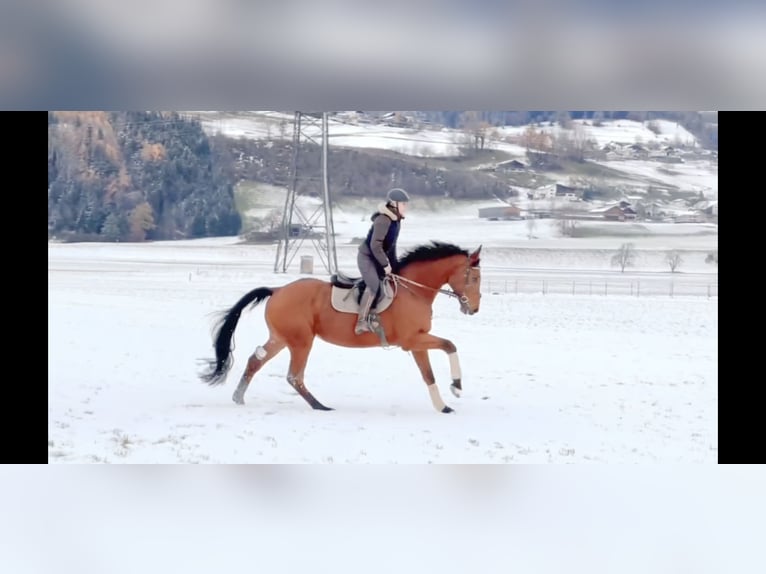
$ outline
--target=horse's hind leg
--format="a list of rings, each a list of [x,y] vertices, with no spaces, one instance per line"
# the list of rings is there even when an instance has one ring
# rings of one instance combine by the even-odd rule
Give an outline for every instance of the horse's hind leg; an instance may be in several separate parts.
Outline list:
[[[325,406],[318,401],[305,386],[304,381],[304,372],[312,344],[311,340],[310,342],[296,345],[289,345],[289,349],[291,357],[287,378],[288,383],[304,398],[313,409],[329,411],[334,409]]]
[[[238,404],[244,404],[244,395],[251,380],[257,371],[268,361],[281,351],[286,345],[282,342],[271,338],[262,346],[258,346],[253,354],[249,357],[246,368],[232,397],[233,401]]]

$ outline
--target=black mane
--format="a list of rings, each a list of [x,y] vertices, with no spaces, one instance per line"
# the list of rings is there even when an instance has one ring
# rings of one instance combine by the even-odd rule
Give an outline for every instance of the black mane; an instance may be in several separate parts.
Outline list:
[[[429,244],[419,246],[407,252],[400,259],[397,265],[399,272],[408,265],[412,263],[438,260],[455,255],[460,255],[469,256],[468,251],[452,244],[434,241]]]

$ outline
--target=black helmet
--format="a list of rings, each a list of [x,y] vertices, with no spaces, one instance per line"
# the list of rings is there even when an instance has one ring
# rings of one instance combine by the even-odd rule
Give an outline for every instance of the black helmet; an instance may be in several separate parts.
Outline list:
[[[410,201],[410,198],[406,191],[400,188],[395,188],[390,190],[389,190],[386,197],[388,202],[406,202]]]

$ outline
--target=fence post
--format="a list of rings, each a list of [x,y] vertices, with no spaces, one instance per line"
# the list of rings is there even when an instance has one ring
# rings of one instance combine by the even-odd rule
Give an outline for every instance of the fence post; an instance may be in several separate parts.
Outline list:
[[[518,280],[515,280],[515,294],[518,294]]]
[[[505,280],[505,292],[507,295],[508,291],[508,280]]]
[[[673,290],[674,286],[673,282],[671,282],[670,287],[670,296],[672,299],[673,295]]]
[[[640,281],[637,281],[637,287],[636,296],[639,297],[640,293]]]
[[[605,283],[604,288],[605,286],[604,293],[605,297],[607,294],[607,281],[605,281]]]
[[[711,294],[711,288],[710,283],[707,287],[707,295],[708,299],[710,298]]]
[[[633,291],[633,283],[631,280],[630,287],[630,293],[632,297]]]
[[[590,281],[589,284],[589,293],[592,297],[592,281]]]
[[[575,283],[573,280],[572,285],[572,295],[575,295]]]
[[[545,296],[546,292],[546,282],[544,279],[542,282],[542,292]]]

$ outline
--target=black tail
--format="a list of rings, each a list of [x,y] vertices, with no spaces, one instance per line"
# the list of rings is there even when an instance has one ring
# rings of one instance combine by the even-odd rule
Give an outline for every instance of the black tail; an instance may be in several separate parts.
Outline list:
[[[208,364],[207,370],[199,375],[202,381],[211,385],[218,385],[223,383],[233,364],[232,349],[231,345],[234,332],[242,312],[251,302],[253,308],[274,293],[273,289],[260,287],[246,294],[230,309],[222,313],[214,328],[214,346],[216,356],[214,360],[205,360]]]

